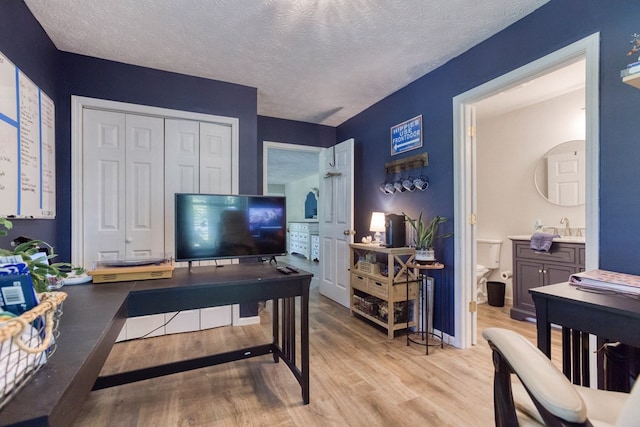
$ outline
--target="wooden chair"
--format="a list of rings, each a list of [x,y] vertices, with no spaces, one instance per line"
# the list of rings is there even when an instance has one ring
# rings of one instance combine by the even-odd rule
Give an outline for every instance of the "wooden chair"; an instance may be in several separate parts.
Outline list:
[[[494,375],[494,405],[496,426],[531,426],[535,425],[560,426],[640,426],[640,377],[635,384],[630,394],[593,389],[572,384],[564,375],[547,357],[528,340],[516,332],[500,328],[488,328],[483,331],[483,336],[488,342],[493,351]],[[520,382],[512,382],[512,374],[516,375]]]

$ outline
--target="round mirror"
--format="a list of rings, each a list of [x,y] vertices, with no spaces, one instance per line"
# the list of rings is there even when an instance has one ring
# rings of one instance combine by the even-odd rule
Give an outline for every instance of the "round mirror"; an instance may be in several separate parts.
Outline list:
[[[537,163],[534,174],[535,186],[540,195],[550,202],[560,206],[577,206],[585,204],[585,140],[573,140],[559,144],[548,151]]]

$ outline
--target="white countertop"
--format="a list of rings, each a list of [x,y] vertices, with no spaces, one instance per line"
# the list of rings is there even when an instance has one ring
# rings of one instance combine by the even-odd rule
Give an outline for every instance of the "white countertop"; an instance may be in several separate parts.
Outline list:
[[[560,236],[562,237],[557,237],[553,239],[554,242],[577,243],[585,243],[585,238],[581,236]],[[530,241],[532,234],[526,235],[517,235],[507,236],[511,240],[523,240]]]

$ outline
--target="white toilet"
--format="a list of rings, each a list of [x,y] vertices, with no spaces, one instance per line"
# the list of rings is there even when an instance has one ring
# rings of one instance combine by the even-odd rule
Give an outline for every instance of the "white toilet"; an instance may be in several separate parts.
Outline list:
[[[477,259],[476,271],[477,283],[477,303],[487,303],[487,289],[486,282],[493,271],[499,268],[500,264],[500,255],[502,243],[502,240],[484,239],[477,239],[476,255]]]

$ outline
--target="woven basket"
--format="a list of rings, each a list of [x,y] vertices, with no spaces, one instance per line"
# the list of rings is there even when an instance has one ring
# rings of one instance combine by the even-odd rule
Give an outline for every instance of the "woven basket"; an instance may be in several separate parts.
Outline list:
[[[68,295],[63,292],[49,292],[38,295],[40,302],[37,306],[15,318],[0,323],[0,410],[5,406],[8,402],[46,362],[55,350],[55,340],[58,335],[58,325],[59,319],[62,314],[62,303]]]

